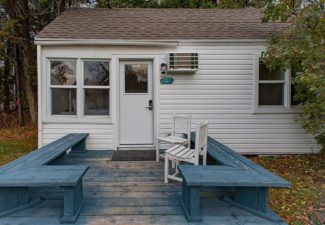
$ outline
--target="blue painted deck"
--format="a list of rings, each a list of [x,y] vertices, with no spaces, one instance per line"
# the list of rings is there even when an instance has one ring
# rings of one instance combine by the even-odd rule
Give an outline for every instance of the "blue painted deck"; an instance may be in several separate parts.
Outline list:
[[[84,194],[86,202],[75,225],[99,225],[116,224],[131,225],[136,224],[147,225],[145,224],[192,225],[227,225],[250,224],[258,225],[263,224],[268,225],[272,225],[276,224],[258,217],[248,212],[244,211],[218,199],[217,194],[212,194],[202,193],[201,207],[202,211],[203,221],[199,223],[188,223],[184,215],[179,200],[181,193],[181,187],[179,183],[163,184],[163,163],[151,162],[116,162],[110,161],[112,155],[112,151],[90,151],[85,153],[78,153],[70,154],[60,163],[68,165],[87,165],[90,167],[84,178]],[[41,195],[45,200],[37,205],[10,215],[6,217],[0,218],[0,225],[16,225],[20,224],[29,225],[59,225],[63,205],[62,196],[58,190],[40,190],[36,187],[34,192]]]

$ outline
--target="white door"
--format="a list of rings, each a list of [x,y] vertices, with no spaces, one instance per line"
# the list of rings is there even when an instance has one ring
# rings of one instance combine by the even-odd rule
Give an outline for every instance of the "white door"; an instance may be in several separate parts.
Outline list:
[[[119,137],[120,145],[154,145],[154,134],[153,103],[153,76],[152,61],[122,61],[120,64],[120,94],[119,103],[120,107],[119,114],[119,130],[120,134]]]

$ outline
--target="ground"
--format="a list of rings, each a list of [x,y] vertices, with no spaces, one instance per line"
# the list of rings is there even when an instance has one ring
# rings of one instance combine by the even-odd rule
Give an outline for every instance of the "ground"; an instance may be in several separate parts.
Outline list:
[[[318,154],[316,155],[307,155],[272,157],[249,157],[254,161],[275,173],[283,177],[292,183],[292,188],[285,190],[281,189],[277,190],[271,190],[270,195],[270,206],[275,211],[290,224],[294,225],[321,224],[325,224],[325,154]],[[13,128],[1,129],[0,136],[0,165],[7,163],[7,162],[27,153],[37,147],[37,129],[32,126],[27,126],[22,128]]]

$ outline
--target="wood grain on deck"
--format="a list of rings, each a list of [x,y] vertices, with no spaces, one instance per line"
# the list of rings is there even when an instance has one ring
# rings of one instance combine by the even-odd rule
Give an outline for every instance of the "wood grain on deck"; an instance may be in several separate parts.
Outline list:
[[[258,225],[262,224],[269,225],[275,224],[216,199],[202,199],[201,204],[203,219],[202,223],[188,223],[183,213],[182,209],[178,200],[180,196],[181,191],[179,183],[163,184],[163,162],[158,163],[153,161],[113,162],[109,160],[113,152],[107,151],[90,151],[83,154],[70,154],[64,161],[65,164],[82,165],[89,165],[90,167],[84,178],[84,194],[86,203],[81,213],[76,225],[107,225],[111,224],[122,225],[145,225],[150,224],[173,225],[186,225],[190,224],[201,225],[225,225],[250,224]],[[6,217],[0,218],[0,225],[60,225],[59,219],[61,215],[63,205],[61,191],[57,189],[50,190],[46,189],[39,190],[35,189],[35,193],[40,195],[46,199],[39,204]]]

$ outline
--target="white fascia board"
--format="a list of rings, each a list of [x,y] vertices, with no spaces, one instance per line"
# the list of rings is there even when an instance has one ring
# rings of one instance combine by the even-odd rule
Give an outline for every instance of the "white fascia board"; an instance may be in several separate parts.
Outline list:
[[[118,46],[119,45],[140,46],[176,46],[178,45],[178,41],[174,40],[115,40],[93,39],[62,39],[42,38],[36,38],[34,42],[37,45],[114,45]]]
[[[187,40],[179,40],[180,43],[215,43],[264,43],[268,42],[268,39],[197,39],[193,40],[189,39]]]
[[[117,40],[109,39],[64,39],[42,38],[35,38],[34,44],[39,45],[118,45],[141,46],[172,46],[176,47],[178,45],[182,43],[212,43],[210,44],[217,43],[258,43],[262,44],[267,43],[267,39],[217,39],[213,40],[209,39],[194,39],[176,40],[172,39],[168,40],[124,40],[115,39]]]

